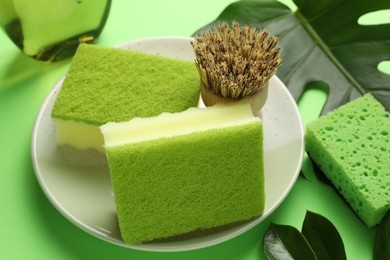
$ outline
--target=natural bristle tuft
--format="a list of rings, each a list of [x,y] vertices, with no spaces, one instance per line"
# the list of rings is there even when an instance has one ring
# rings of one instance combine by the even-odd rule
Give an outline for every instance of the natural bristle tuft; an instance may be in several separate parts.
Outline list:
[[[241,27],[237,22],[233,22],[231,29],[226,22],[219,25],[213,30],[209,29],[204,34],[197,36],[192,44],[196,58],[195,63],[200,75],[202,83],[205,87],[216,94],[229,98],[237,99],[247,97],[255,94],[264,88],[269,79],[273,76],[281,64],[280,49],[277,45],[278,43],[278,38],[269,34],[266,30],[260,30],[250,25]]]

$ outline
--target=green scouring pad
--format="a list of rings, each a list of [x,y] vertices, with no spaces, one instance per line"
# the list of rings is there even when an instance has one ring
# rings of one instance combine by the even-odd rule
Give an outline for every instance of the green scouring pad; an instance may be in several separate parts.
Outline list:
[[[181,234],[200,229],[206,229],[238,221],[251,219],[262,214],[265,202],[264,185],[262,121],[253,116],[250,105],[241,103],[233,105],[219,105],[205,109],[193,108],[180,113],[165,113],[157,117],[137,119],[122,123],[109,123],[100,127],[103,134],[116,203],[118,219],[122,237],[126,243],[139,243]]]
[[[367,94],[308,124],[305,136],[306,149],[309,155],[316,163],[361,219],[365,222],[368,227],[372,227],[379,223],[390,207],[390,115],[378,101],[371,94]]]
[[[99,143],[99,132],[97,127],[108,122],[116,122],[127,121],[135,117],[145,117],[156,116],[163,112],[176,112],[183,111],[190,107],[196,106],[199,98],[199,76],[194,62],[181,60],[114,48],[83,44],[77,50],[52,110],[52,116],[57,127],[57,143],[62,144],[71,144],[80,149],[93,148],[99,149],[103,143]],[[95,136],[92,140],[89,136]]]

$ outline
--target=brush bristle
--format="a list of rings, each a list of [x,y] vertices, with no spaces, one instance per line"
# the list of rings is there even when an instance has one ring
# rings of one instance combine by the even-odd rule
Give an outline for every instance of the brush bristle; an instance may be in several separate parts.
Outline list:
[[[266,30],[260,30],[250,25],[241,27],[237,22],[233,22],[231,28],[225,23],[219,24],[214,30],[210,29],[201,35],[197,36],[192,44],[195,54],[195,64],[199,72],[202,83],[206,88],[218,95],[228,98],[238,99],[250,96],[260,91],[266,84],[270,78],[274,75],[281,63],[280,50],[277,46],[278,38],[269,34]]]

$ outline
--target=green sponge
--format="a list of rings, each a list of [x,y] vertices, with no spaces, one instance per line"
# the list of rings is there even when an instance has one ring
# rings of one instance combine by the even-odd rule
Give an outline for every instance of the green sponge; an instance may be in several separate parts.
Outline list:
[[[264,185],[262,124],[260,119],[253,117],[250,105],[215,106],[205,109],[195,108],[179,113],[165,113],[157,117],[136,119],[123,123],[110,123],[101,127],[104,138],[122,238],[127,243],[139,243],[181,234],[200,229],[210,228],[238,221],[251,219],[262,214],[265,202]]]
[[[98,126],[110,122],[127,121],[134,117],[143,117],[156,116],[163,112],[173,112],[182,111],[190,107],[196,106],[199,98],[199,76],[193,62],[174,59],[119,49],[83,44],[79,48],[73,59],[68,73],[56,100],[51,116],[56,119],[76,121]]]
[[[370,94],[367,94],[308,124],[305,136],[306,149],[310,157],[318,164],[320,168],[367,226],[371,227],[379,223],[390,207],[390,115],[378,101]]]

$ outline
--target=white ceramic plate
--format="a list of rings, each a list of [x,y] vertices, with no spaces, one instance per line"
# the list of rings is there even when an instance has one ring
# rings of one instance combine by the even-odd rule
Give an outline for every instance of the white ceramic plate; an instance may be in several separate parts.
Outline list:
[[[107,164],[104,156],[96,152],[90,151],[82,153],[70,148],[57,148],[55,140],[55,129],[50,115],[53,104],[62,84],[62,79],[56,85],[44,102],[37,117],[32,137],[32,158],[37,180],[47,197],[58,211],[78,227],[95,236],[112,243],[131,248],[150,251],[180,251],[200,248],[217,244],[237,236],[258,224],[273,212],[285,198],[293,186],[300,172],[304,152],[303,135],[303,128],[299,112],[293,98],[285,86],[276,76],[270,80],[268,99],[262,110],[262,116],[264,128],[264,139],[265,181],[266,196],[265,211],[262,216],[249,222],[227,228],[219,229],[191,236],[138,245],[125,245],[121,239],[116,214],[115,204]],[[167,37],[146,39],[127,43],[118,46],[122,48],[129,49],[188,60],[194,60],[194,55],[190,42],[192,38]]]

